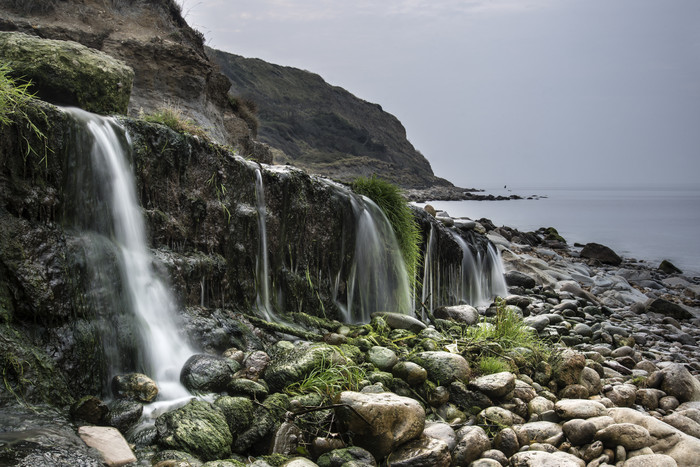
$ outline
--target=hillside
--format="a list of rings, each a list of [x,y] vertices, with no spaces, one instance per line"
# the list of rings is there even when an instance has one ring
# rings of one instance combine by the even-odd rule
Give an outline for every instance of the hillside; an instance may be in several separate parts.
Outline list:
[[[428,161],[407,139],[405,129],[397,118],[383,110],[381,106],[364,101],[342,88],[328,84],[319,75],[299,69],[271,64],[259,59],[246,58],[206,47],[209,57],[219,65],[232,84],[230,94],[241,99],[254,101],[257,107],[259,120],[258,139],[285,153],[275,152],[275,161],[290,164],[337,179],[347,181],[359,176],[368,176],[375,173],[404,187],[423,187],[435,185],[452,185],[447,181],[435,176]]]

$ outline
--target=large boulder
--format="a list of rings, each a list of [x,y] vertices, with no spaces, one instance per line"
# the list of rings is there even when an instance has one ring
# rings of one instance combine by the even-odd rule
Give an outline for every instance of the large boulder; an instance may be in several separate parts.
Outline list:
[[[168,412],[158,417],[155,423],[158,435],[158,443],[165,448],[180,450],[190,453],[204,460],[214,460],[229,457],[233,440],[225,417],[220,410],[209,403],[204,401],[193,399],[184,406],[173,411]]]
[[[42,39],[37,37],[15,32],[0,32],[0,59],[9,65],[14,75],[26,80],[31,80],[32,90],[42,99],[58,105],[76,106],[92,112],[103,114],[126,114],[129,102],[134,74],[133,70],[123,62],[104,53],[71,41]]]
[[[681,364],[670,364],[661,370],[662,379],[660,389],[668,395],[676,397],[681,403],[691,401],[700,401],[700,381],[696,378]]]
[[[608,247],[597,243],[589,243],[584,246],[579,255],[584,258],[600,261],[601,263],[608,264],[615,266],[619,266],[623,259]]]
[[[421,405],[414,399],[400,396],[392,393],[381,393],[377,394],[346,391],[340,394],[337,401],[336,415],[343,431],[353,433],[353,442],[369,451],[378,459],[383,459],[397,447],[405,442],[418,438],[421,434],[425,425],[425,412]]]

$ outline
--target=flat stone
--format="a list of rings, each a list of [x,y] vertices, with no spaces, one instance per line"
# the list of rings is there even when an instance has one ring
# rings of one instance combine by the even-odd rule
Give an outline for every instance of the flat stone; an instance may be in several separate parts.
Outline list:
[[[582,460],[571,454],[559,451],[552,453],[541,451],[527,451],[514,454],[510,459],[510,467],[585,467],[586,463]]]
[[[663,454],[647,454],[633,457],[625,461],[622,465],[622,467],[677,467],[678,463],[671,457]]]
[[[482,376],[471,381],[468,386],[471,389],[477,390],[492,398],[501,398],[514,390],[515,386],[515,374],[508,372],[502,372],[498,373]]]
[[[434,438],[426,437],[422,437],[403,444],[394,450],[391,454],[389,465],[393,467],[449,467],[451,463],[452,459],[448,445],[444,442]]]
[[[597,401],[585,399],[564,399],[554,403],[554,409],[559,416],[564,419],[586,419],[606,415],[607,411],[606,407],[601,403]]]
[[[378,316],[382,317],[386,321],[387,325],[393,329],[404,329],[418,334],[423,329],[427,328],[426,324],[415,318],[406,314],[391,312],[376,312],[371,314],[371,317],[374,318]]]
[[[115,428],[111,427],[89,426],[84,426],[79,428],[78,433],[81,439],[89,446],[100,452],[106,464],[111,467],[123,466],[137,460],[127,442],[119,431]]]

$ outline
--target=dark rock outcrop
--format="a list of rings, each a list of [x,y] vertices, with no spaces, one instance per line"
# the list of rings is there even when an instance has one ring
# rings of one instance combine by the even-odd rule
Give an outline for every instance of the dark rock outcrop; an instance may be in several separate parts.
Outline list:
[[[621,264],[622,260],[613,250],[606,246],[596,243],[589,243],[584,246],[580,253],[580,257],[599,261],[602,263],[617,266]]]

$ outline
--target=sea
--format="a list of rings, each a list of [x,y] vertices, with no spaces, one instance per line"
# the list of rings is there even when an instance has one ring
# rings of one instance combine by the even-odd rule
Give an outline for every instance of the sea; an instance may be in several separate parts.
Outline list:
[[[488,217],[496,226],[508,226],[523,231],[534,231],[541,227],[555,227],[568,244],[596,242],[608,246],[621,256],[645,262],[654,267],[666,258],[689,276],[700,276],[700,187],[668,188],[550,188],[546,189],[509,187],[497,189],[486,189],[484,194],[511,196],[515,194],[528,199],[500,201],[432,201],[416,204],[420,207],[430,203],[435,209],[446,211],[451,217],[465,217],[475,220]]]

